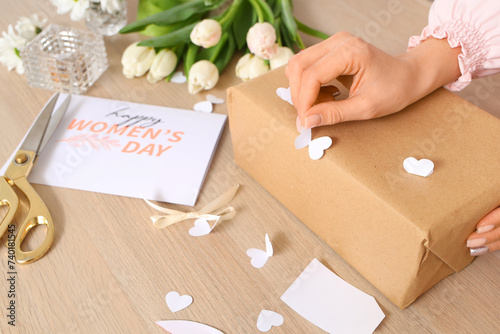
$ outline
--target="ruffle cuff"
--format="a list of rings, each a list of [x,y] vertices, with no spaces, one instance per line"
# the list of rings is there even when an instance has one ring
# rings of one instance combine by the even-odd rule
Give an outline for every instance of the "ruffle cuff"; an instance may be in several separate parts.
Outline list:
[[[425,27],[420,36],[412,36],[409,41],[408,52],[430,37],[441,39],[446,38],[451,48],[461,46],[462,50],[458,57],[460,71],[462,75],[454,82],[445,85],[449,90],[456,91],[464,89],[472,80],[476,71],[482,69],[488,52],[484,36],[479,29],[469,22],[457,21],[449,21],[438,25],[434,25]]]

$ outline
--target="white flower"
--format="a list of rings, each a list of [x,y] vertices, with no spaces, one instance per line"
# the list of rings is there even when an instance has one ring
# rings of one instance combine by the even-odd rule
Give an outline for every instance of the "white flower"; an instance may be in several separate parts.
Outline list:
[[[112,14],[118,12],[122,10],[122,0],[102,0],[100,1],[101,7],[102,9],[110,14]]]
[[[286,64],[288,64],[289,59],[294,55],[293,51],[290,48],[286,47],[279,47],[278,51],[270,60],[270,66],[271,70],[277,68]]]
[[[193,64],[189,72],[188,79],[188,89],[191,94],[195,94],[203,90],[208,90],[213,88],[217,83],[219,79],[219,73],[217,68],[214,64],[207,60],[202,60]]]
[[[153,61],[148,74],[147,77],[148,82],[153,83],[163,79],[169,75],[173,72],[177,64],[177,57],[175,53],[171,50],[167,49],[163,49],[156,55]]]
[[[193,44],[207,48],[214,46],[219,42],[221,37],[222,31],[221,25],[216,20],[210,19],[205,19],[195,25],[195,26],[191,32],[190,37]]]
[[[257,23],[249,29],[246,38],[247,44],[249,48],[250,52],[262,58],[267,60],[272,58],[276,54],[278,50],[278,44],[276,44],[276,32],[274,28],[271,24],[267,22]]]
[[[5,65],[8,69],[10,71],[15,68],[18,74],[24,74],[24,67],[20,56],[20,52],[24,49],[27,43],[27,40],[15,34],[13,26],[9,25],[7,34],[6,31],[2,33],[3,38],[0,38],[0,62]]]
[[[123,73],[126,78],[132,78],[135,76],[139,77],[143,75],[148,71],[152,64],[156,54],[154,48],[146,47],[136,45],[139,43],[133,43],[127,47],[122,56],[121,62],[123,66]]]
[[[86,10],[89,6],[89,0],[51,0],[52,4],[57,7],[57,14],[65,14],[71,11],[70,16],[71,20],[75,21],[79,21],[85,17]]]
[[[15,28],[21,37],[29,41],[33,39],[39,33],[40,33],[43,27],[47,21],[46,19],[39,19],[37,15],[34,14],[29,17],[20,17],[18,22],[16,24]]]
[[[240,78],[245,81],[252,79],[260,75],[269,71],[269,67],[264,60],[249,53],[240,58],[236,66],[236,76]]]

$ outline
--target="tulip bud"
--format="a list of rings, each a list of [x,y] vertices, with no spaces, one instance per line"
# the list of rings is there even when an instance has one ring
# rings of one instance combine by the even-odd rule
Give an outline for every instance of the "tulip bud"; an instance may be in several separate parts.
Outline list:
[[[124,52],[121,60],[123,67],[123,73],[126,78],[132,78],[135,76],[139,77],[145,74],[149,69],[155,57],[155,52],[153,48],[140,46],[136,45],[139,43],[132,43]]]
[[[153,61],[147,77],[148,82],[152,83],[156,83],[158,81],[163,79],[169,75],[173,72],[177,64],[177,57],[175,53],[171,50],[167,49],[163,49],[156,55]]]
[[[217,68],[214,64],[207,60],[202,60],[193,64],[189,72],[188,81],[188,89],[191,94],[195,94],[203,90],[208,90],[213,88],[217,83],[219,79],[219,73]]]
[[[262,23],[257,23],[249,29],[246,39],[249,50],[254,54],[262,58],[267,60],[272,58],[276,54],[278,50],[278,46],[276,43],[276,32],[273,26],[267,22]]]
[[[286,47],[279,47],[278,51],[270,60],[270,66],[271,70],[275,69],[288,63],[289,59],[294,55],[293,51],[290,48]]]
[[[269,67],[264,60],[258,57],[248,53],[241,58],[239,60],[236,66],[236,76],[240,78],[245,81],[252,79],[260,75],[269,71]]]
[[[195,26],[191,32],[190,37],[193,44],[207,48],[214,46],[219,42],[221,37],[222,31],[221,25],[216,20],[210,19],[205,19],[195,25]]]

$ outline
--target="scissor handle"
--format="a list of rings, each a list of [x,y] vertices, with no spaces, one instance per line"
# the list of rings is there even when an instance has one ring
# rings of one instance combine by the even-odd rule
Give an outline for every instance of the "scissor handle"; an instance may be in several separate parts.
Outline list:
[[[8,205],[9,207],[7,213],[0,224],[0,238],[4,234],[7,228],[13,220],[16,213],[19,207],[19,199],[17,195],[10,184],[5,178],[0,176],[0,206]]]
[[[15,249],[16,261],[19,263],[29,263],[35,261],[44,255],[48,250],[53,240],[54,232],[54,227],[52,218],[44,202],[30,184],[24,176],[15,180],[15,184],[19,190],[23,191],[29,202],[29,211],[26,218],[20,227],[15,240]],[[39,247],[31,251],[25,252],[21,250],[21,245],[28,233],[35,225],[46,225],[47,229],[45,238]]]

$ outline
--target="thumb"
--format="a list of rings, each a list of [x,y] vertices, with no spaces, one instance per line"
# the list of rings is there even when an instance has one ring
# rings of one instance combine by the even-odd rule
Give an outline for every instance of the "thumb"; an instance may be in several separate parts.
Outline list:
[[[304,128],[310,128],[322,125],[336,124],[342,122],[358,120],[364,120],[376,117],[372,105],[363,96],[357,95],[359,96],[353,96],[341,101],[333,101],[316,104],[307,111],[304,120]]]

